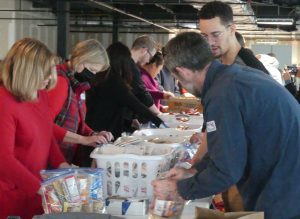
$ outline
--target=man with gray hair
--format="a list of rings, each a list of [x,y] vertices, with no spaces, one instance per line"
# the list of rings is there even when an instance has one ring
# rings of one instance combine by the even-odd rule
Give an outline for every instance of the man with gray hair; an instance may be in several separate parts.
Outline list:
[[[146,89],[141,79],[140,71],[138,67],[143,65],[149,62],[156,52],[156,44],[154,40],[150,37],[147,35],[142,35],[135,39],[132,45],[131,52],[132,60],[131,67],[133,75],[132,86],[132,91],[135,96],[155,114],[159,114],[160,112],[156,107],[150,94]]]
[[[204,157],[195,167],[197,171],[193,177],[187,177],[187,170],[175,168],[168,173],[165,180],[156,180],[152,182],[156,197],[163,200],[167,198],[176,199],[181,198],[186,200],[206,197],[219,193],[236,184],[241,194],[246,211],[265,211],[265,219],[286,219],[300,215],[300,206],[298,202],[300,195],[299,176],[300,168],[300,110],[297,102],[287,90],[270,77],[252,68],[235,64],[227,66],[214,59],[208,43],[200,34],[193,32],[184,32],[169,41],[165,48],[165,63],[167,67],[183,85],[190,92],[201,98],[204,106],[204,116],[207,132],[208,151]]]
[[[132,74],[132,82],[131,84],[132,88],[132,92],[138,99],[142,103],[154,114],[157,115],[161,112],[159,110],[155,105],[153,99],[149,92],[146,89],[141,79],[141,75],[139,67],[149,62],[156,52],[156,44],[154,40],[150,36],[146,35],[143,35],[136,38],[133,43],[131,49],[131,61],[130,65]],[[124,129],[128,132],[132,132],[140,127],[140,122],[129,108],[125,108],[123,113],[124,113],[125,120]]]

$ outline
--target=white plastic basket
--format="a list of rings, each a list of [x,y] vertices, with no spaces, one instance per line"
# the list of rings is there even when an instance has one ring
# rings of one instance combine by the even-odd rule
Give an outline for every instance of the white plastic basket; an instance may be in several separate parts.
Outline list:
[[[168,153],[164,154],[153,155],[145,156],[129,154],[120,154],[114,155],[102,154],[101,148],[95,148],[89,157],[96,159],[97,167],[105,169],[104,182],[104,193],[106,197],[115,196],[145,198],[151,198],[153,195],[151,181],[155,179],[160,172],[164,172],[170,169],[175,154],[173,153],[174,149],[172,147],[168,147]]]
[[[164,129],[145,129],[137,130],[131,135],[136,136],[155,136],[174,137],[184,137],[182,136],[188,137],[192,136],[195,132],[200,132],[201,130],[201,128],[200,128],[196,130],[181,130],[174,128],[166,128]]]

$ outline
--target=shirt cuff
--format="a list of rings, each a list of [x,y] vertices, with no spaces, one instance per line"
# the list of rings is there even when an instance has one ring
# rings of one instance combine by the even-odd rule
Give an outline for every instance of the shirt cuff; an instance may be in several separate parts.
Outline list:
[[[191,200],[195,199],[194,194],[193,196],[193,192],[190,191],[190,188],[192,188],[192,184],[191,186],[193,180],[190,178],[186,178],[188,179],[179,180],[177,183],[177,191],[180,196],[184,199],[187,200]]]

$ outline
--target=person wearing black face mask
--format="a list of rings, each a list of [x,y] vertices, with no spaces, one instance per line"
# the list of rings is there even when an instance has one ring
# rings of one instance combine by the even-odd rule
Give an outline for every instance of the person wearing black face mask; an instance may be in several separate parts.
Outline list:
[[[113,139],[112,133],[100,130],[95,130],[100,132],[96,132],[89,127],[85,122],[85,117],[86,111],[85,102],[83,98],[85,91],[90,88],[90,82],[98,72],[105,70],[109,67],[109,61],[105,50],[99,42],[95,40],[86,40],[77,44],[72,51],[70,60],[56,67],[58,75],[58,81],[56,87],[48,93],[51,111],[52,111],[53,119],[59,127],[55,129],[55,135],[65,156],[66,160],[70,163],[74,163],[80,166],[81,165],[77,161],[83,158],[78,158],[76,154],[80,145],[90,145],[94,146],[100,143],[106,143]]]
[[[75,79],[76,79],[80,82],[90,82],[94,78],[96,74],[95,74],[86,68],[84,68],[82,72],[75,72],[74,75]]]

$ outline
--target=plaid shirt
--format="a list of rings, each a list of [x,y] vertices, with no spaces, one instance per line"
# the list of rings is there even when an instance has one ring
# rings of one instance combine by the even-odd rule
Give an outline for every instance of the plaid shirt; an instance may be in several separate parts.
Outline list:
[[[68,67],[66,63],[56,66],[58,76],[64,77],[69,83],[68,94],[67,98],[60,112],[55,119],[55,123],[69,131],[80,134],[85,135],[90,135],[94,132],[85,124],[85,117],[86,111],[85,102],[79,97],[82,93],[90,88],[90,84],[87,82],[82,83],[75,79],[73,74]],[[60,147],[65,156],[66,160],[71,163],[73,160],[74,154],[76,150],[77,145],[69,143],[61,143]]]

